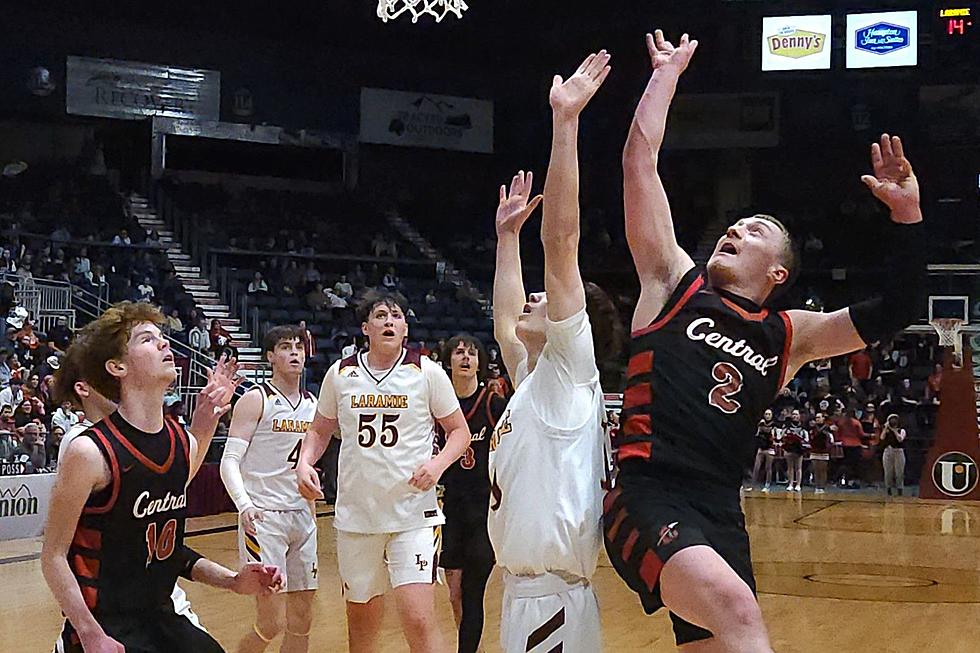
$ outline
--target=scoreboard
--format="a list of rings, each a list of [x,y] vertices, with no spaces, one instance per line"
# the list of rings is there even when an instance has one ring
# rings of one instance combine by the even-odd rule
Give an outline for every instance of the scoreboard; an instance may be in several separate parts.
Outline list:
[[[976,5],[961,5],[959,6],[941,6],[937,11],[938,26],[937,35],[952,40],[960,38],[974,40],[978,27],[976,23]]]

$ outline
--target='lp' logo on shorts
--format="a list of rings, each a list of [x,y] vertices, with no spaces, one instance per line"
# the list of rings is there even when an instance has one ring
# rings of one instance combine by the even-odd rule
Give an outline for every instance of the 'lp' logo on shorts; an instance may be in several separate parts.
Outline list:
[[[416,564],[418,565],[421,572],[424,572],[426,568],[429,564],[429,560],[422,558],[422,554],[416,554]]]
[[[932,472],[933,482],[938,489],[945,494],[952,497],[959,497],[969,494],[976,487],[978,480],[978,468],[976,462],[966,454],[954,451],[945,454],[938,458],[934,464]]]

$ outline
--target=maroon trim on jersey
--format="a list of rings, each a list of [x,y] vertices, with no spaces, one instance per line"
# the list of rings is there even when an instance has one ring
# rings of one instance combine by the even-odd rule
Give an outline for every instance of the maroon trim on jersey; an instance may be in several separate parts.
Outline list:
[[[76,553],[72,555],[71,566],[73,571],[76,576],[93,580],[98,580],[100,569],[100,560],[97,558],[85,556],[80,553]]]
[[[777,391],[782,388],[786,381],[785,375],[787,370],[792,343],[793,335],[793,329],[792,322],[787,312],[782,311],[778,313],[784,324],[785,330],[785,336],[779,378],[779,383],[777,387]]]
[[[185,459],[189,468],[191,459],[189,442],[188,437],[186,432],[176,421],[168,417],[164,419],[168,430],[176,432],[183,446],[185,454]]]
[[[757,312],[751,312],[746,310],[734,302],[724,297],[719,295],[719,299],[729,308],[737,313],[742,318],[750,321],[759,322],[765,319],[769,314],[769,309],[764,308]]]
[[[643,460],[650,460],[652,453],[652,443],[648,441],[639,441],[620,445],[617,451],[617,459],[620,463],[625,460],[632,458],[639,458]]]
[[[647,587],[651,593],[659,582],[659,578],[664,563],[656,555],[653,551],[648,549],[644,554],[639,567],[639,575]]]
[[[705,284],[705,282],[703,274],[699,274],[668,313],[645,328],[635,331],[630,335],[633,337],[638,337],[658,330],[668,323]]]
[[[111,475],[111,479],[112,491],[109,499],[104,506],[86,506],[83,510],[83,514],[103,514],[108,512],[114,507],[120,491],[121,482],[121,478],[118,461],[112,445],[101,431],[93,427],[90,431],[100,440],[108,455]]]
[[[356,351],[354,354],[346,358],[342,359],[339,365],[338,369],[342,369],[346,367],[355,366],[359,365],[358,356]]]
[[[653,401],[653,391],[651,383],[640,383],[627,387],[624,393],[624,399],[623,408],[633,407],[651,404]]]
[[[625,508],[620,508],[612,523],[607,530],[607,540],[615,540],[621,526],[627,516],[627,512]]]
[[[175,437],[172,429],[167,429],[170,437],[170,453],[166,461],[161,466],[155,463],[141,452],[121,432],[108,418],[104,422],[109,428],[113,435],[137,460],[151,471],[158,474],[164,474],[168,472],[175,458]]]
[[[93,551],[100,551],[102,547],[102,534],[100,530],[78,526],[73,537],[72,545],[81,548],[87,549]]]
[[[621,558],[628,561],[632,554],[635,545],[639,536],[639,529],[633,528],[623,544]]]
[[[629,416],[622,425],[621,432],[624,436],[643,435],[648,435],[652,433],[652,419],[650,414],[637,413]]]
[[[627,379],[643,374],[649,373],[653,371],[654,355],[654,350],[646,350],[638,353],[630,357],[627,372]]]
[[[402,365],[415,365],[421,368],[421,351],[418,349],[407,349],[404,357],[401,362]]]
[[[472,418],[479,407],[485,396],[487,392],[486,385],[481,389],[480,394],[474,402],[467,414],[465,414],[465,419],[467,422]],[[489,408],[487,408],[487,413],[489,416]]]

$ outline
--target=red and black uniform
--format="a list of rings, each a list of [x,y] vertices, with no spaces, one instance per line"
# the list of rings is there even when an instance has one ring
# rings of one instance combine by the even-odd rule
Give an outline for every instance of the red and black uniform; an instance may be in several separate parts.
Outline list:
[[[750,467],[757,448],[756,436],[761,417],[783,384],[793,330],[787,314],[758,307],[746,299],[708,287],[705,271],[694,267],[683,278],[657,318],[647,327],[633,333],[619,437],[614,444],[620,469],[614,490],[605,498],[604,530],[607,551],[616,570],[639,596],[648,614],[664,606],[660,598],[659,577],[662,566],[675,552],[694,545],[708,545],[716,550],[754,591],[748,536],[738,497],[744,468]],[[707,638],[712,634],[671,614],[678,645]]]
[[[150,652],[192,651],[209,652],[222,650],[219,644],[200,628],[175,613],[171,595],[178,575],[185,571],[188,561],[183,542],[186,512],[186,486],[190,470],[190,448],[187,434],[180,425],[168,418],[160,433],[144,433],[125,421],[117,411],[78,437],[89,437],[100,450],[112,475],[108,486],[88,497],[68,552],[68,562],[78,582],[87,606],[106,634],[123,644],[127,651]],[[67,620],[57,650],[82,651],[78,635]]]
[[[471,442],[464,455],[446,470],[439,483],[443,486],[443,510],[446,520],[442,528],[442,550],[439,556],[439,564],[442,568],[461,570],[462,619],[459,626],[458,653],[477,652],[482,635],[484,620],[483,604],[486,585],[495,562],[494,554],[488,533],[487,523],[491,489],[488,466],[490,437],[508,402],[486,384],[482,383],[472,396],[458,398],[471,434]],[[445,446],[446,433],[438,426],[437,431],[437,447]]]

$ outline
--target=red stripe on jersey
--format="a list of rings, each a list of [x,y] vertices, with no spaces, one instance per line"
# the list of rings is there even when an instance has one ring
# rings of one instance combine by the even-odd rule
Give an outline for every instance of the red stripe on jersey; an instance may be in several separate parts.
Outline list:
[[[613,505],[621,493],[621,489],[618,488],[612,491],[607,492],[603,499],[603,512],[604,514],[608,513],[611,509]]]
[[[793,335],[793,329],[792,322],[787,312],[782,311],[778,313],[784,324],[785,330],[785,338],[780,369],[779,382],[777,390],[781,389],[786,382],[786,375],[792,343]]]
[[[627,408],[651,404],[653,400],[652,387],[651,383],[641,383],[625,388],[623,408]]]
[[[142,464],[150,470],[158,474],[164,474],[168,472],[174,460],[175,454],[175,436],[172,430],[168,429],[170,440],[170,453],[166,461],[161,466],[155,463],[147,457],[125,437],[113,423],[107,417],[104,422],[117,440]]]
[[[659,577],[664,563],[656,556],[652,550],[647,550],[644,555],[640,565],[639,572],[640,577],[646,585],[649,591],[652,592],[659,581]]]
[[[473,417],[477,410],[480,406],[483,399],[487,392],[487,388],[485,385],[481,390],[479,395],[471,407],[468,413],[464,416],[467,422]]]
[[[629,560],[636,542],[638,540],[639,532],[637,529],[633,529],[625,541],[621,552],[621,556],[624,561]]]
[[[758,312],[751,312],[747,311],[733,302],[724,297],[718,296],[724,304],[738,314],[744,319],[757,322],[764,320],[769,315],[769,310],[765,308]]]
[[[96,551],[101,550],[102,546],[102,534],[100,530],[78,527],[75,532],[72,542],[76,546]]]
[[[699,275],[691,284],[671,310],[663,317],[645,328],[633,332],[631,337],[637,337],[658,330],[668,323],[704,285],[705,281],[703,275]]]
[[[627,379],[638,375],[652,372],[653,368],[654,352],[651,350],[638,353],[632,356],[629,360],[627,372]]]
[[[634,414],[627,418],[621,429],[621,434],[626,436],[645,435],[652,435],[652,420],[650,414]]]
[[[110,483],[112,487],[111,495],[105,506],[86,506],[83,510],[83,514],[103,514],[109,512],[114,506],[120,492],[121,478],[118,461],[114,450],[111,444],[105,436],[100,430],[94,428],[90,431],[95,434],[102,443],[108,455],[111,475]]]
[[[90,558],[77,553],[72,556],[71,566],[76,576],[96,580],[99,578],[100,564],[100,560],[94,558]]]
[[[89,609],[94,611],[97,605],[98,597],[98,590],[97,588],[84,585],[80,585],[81,592],[86,605]]]
[[[165,420],[168,430],[176,431],[177,434],[183,446],[185,454],[185,459],[189,467],[190,465],[190,448],[186,431],[174,420],[168,417]]]
[[[617,454],[617,458],[619,462],[631,458],[640,458],[645,460],[651,458],[652,446],[652,442],[635,442],[626,444],[619,447]]]
[[[627,516],[627,512],[625,508],[621,508],[607,531],[607,538],[610,540],[615,540],[620,527]]]

